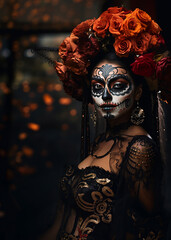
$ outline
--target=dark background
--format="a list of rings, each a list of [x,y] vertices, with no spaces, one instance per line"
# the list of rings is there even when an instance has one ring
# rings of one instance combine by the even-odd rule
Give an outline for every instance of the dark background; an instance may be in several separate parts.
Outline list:
[[[58,181],[62,174],[65,165],[79,158],[80,148],[80,135],[81,103],[70,98],[65,94],[53,68],[33,54],[30,49],[34,46],[40,47],[44,46],[57,47],[77,24],[89,18],[97,17],[100,13],[108,7],[114,5],[122,5],[133,10],[134,8],[138,7],[148,12],[160,25],[163,30],[163,34],[170,50],[170,41],[169,37],[170,23],[169,3],[165,1],[146,0],[140,1],[135,0],[125,1],[81,0],[0,0],[0,240],[34,240],[48,228],[52,224],[55,217],[58,193]],[[171,200],[169,188],[170,178],[167,178],[166,190],[167,200],[166,206],[169,214],[171,212],[170,201]],[[169,177],[171,167],[169,162],[167,162],[167,173]],[[168,126],[171,121],[167,121]],[[170,151],[168,147],[168,156]]]

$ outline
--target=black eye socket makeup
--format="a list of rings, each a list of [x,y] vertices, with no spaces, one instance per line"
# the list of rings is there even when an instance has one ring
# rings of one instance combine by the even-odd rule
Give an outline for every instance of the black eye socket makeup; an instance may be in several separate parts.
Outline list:
[[[92,80],[91,84],[92,94],[95,96],[100,96],[103,92],[105,87],[105,83],[102,79],[102,81],[97,80],[99,81],[93,80]]]
[[[128,74],[126,69],[122,67],[114,67],[113,65],[107,64],[105,64],[100,67],[96,67],[93,72],[91,86],[92,84],[92,92],[93,96],[101,96],[105,88],[106,87],[107,87],[111,94],[115,96],[119,96],[119,95],[123,96],[124,95],[129,94],[132,89],[132,83],[131,78],[126,74]]]

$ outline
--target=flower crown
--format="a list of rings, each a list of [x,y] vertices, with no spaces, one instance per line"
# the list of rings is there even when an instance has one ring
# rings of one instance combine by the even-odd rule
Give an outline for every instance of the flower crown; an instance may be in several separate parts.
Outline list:
[[[171,71],[171,58],[169,57],[169,53],[166,49],[164,40],[160,33],[161,29],[157,23],[144,11],[137,8],[134,11],[128,10],[122,7],[111,7],[102,13],[98,19],[90,19],[81,23],[74,28],[70,36],[65,39],[59,48],[59,55],[62,61],[61,63],[56,61],[55,68],[60,79],[63,83],[64,88],[67,93],[78,100],[82,100],[85,82],[88,82],[88,68],[91,64],[91,62],[100,51],[107,49],[107,46],[112,44],[114,52],[121,58],[124,57],[133,56],[135,61],[131,65],[132,72],[137,75],[140,75],[145,77],[151,90],[161,90],[166,92],[164,98],[167,99],[170,95],[171,86],[169,92],[166,86],[167,79],[164,80]]]

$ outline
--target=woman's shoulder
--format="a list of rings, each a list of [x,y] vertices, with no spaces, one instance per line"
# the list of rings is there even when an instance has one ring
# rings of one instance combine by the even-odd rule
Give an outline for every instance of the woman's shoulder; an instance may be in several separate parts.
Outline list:
[[[148,132],[142,127],[140,126],[133,125],[129,127],[127,131],[127,134],[130,135],[135,136],[140,135],[149,136]]]

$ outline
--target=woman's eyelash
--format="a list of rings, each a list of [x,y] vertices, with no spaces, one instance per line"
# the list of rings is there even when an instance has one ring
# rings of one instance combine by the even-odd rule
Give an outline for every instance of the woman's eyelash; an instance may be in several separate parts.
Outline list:
[[[96,83],[95,85],[94,83],[94,88],[97,89],[104,87],[100,84]]]
[[[127,84],[122,82],[121,82],[118,82],[111,84],[111,87],[114,88],[121,88]]]

